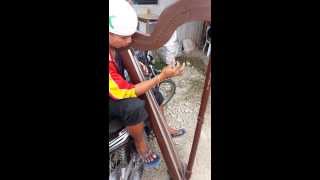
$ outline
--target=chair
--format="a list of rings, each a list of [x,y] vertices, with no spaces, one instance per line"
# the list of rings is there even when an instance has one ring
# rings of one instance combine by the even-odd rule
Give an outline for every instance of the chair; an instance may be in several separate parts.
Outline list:
[[[206,39],[203,49],[203,53],[205,53],[206,46],[209,45],[207,51],[207,56],[209,56],[211,52],[211,26],[209,25],[206,30]]]

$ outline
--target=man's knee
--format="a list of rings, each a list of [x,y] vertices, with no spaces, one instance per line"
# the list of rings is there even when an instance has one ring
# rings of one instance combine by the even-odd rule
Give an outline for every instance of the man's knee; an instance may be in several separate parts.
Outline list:
[[[145,102],[142,100],[138,98],[129,98],[131,99],[127,99],[127,104],[125,108],[124,107],[125,120],[128,126],[129,125],[134,125],[142,122],[147,120],[148,116],[148,114],[145,108]]]

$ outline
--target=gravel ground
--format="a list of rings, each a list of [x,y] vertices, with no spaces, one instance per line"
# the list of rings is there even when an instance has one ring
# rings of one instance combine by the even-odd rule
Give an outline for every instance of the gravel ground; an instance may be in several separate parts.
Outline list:
[[[175,95],[165,108],[165,116],[170,126],[178,128],[185,127],[188,133],[183,136],[173,139],[178,154],[183,162],[187,163],[191,149],[196,124],[196,120],[198,115],[204,81],[205,79],[204,70],[208,60],[200,51],[196,51],[191,54],[183,58],[179,58],[186,62],[187,64],[184,74],[182,76],[173,78],[177,86],[176,93]],[[193,169],[192,173],[191,180],[207,180],[211,179],[211,94],[208,98],[208,102],[203,126]],[[142,180],[168,180],[167,167],[162,157],[161,167],[159,169],[149,170],[145,170]],[[150,144],[151,148],[161,154],[159,147],[155,139]]]

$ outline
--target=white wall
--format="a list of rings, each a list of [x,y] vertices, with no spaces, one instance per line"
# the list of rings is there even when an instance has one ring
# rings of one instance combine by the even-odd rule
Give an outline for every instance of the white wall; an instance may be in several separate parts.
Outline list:
[[[185,39],[190,39],[194,42],[197,47],[201,47],[204,45],[199,43],[201,43],[201,42],[203,26],[203,22],[201,21],[190,21],[192,22],[188,22],[180,26],[177,31],[177,35],[180,42]]]
[[[137,12],[138,13],[143,13],[148,7],[151,11],[151,12],[155,14],[160,15],[163,10],[170,5],[176,1],[174,0],[158,0],[158,4],[156,5],[133,5]]]

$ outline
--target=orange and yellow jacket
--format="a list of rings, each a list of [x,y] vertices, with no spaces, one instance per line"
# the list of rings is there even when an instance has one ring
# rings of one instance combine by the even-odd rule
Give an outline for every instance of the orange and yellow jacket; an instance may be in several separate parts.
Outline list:
[[[109,54],[109,97],[115,100],[119,100],[121,99],[137,97],[135,91],[135,86],[127,81],[125,79],[121,74],[119,71],[118,66],[115,59]]]

